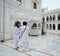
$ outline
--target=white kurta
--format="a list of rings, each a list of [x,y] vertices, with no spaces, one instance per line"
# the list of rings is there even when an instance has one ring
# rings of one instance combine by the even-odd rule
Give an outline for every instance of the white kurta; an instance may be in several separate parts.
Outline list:
[[[14,39],[15,47],[16,49],[18,44],[20,32],[19,28],[15,27],[14,28]]]
[[[29,47],[30,40],[29,42],[30,39],[28,33],[29,35],[29,27],[27,25],[27,28],[26,26],[22,26],[21,29],[21,33],[24,31],[25,27],[26,27],[26,29],[21,38],[22,38],[22,42],[23,50],[28,51],[30,50],[30,45]]]

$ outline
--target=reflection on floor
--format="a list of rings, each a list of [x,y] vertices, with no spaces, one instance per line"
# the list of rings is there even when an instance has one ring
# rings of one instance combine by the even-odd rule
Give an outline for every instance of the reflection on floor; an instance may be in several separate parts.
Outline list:
[[[18,51],[14,50],[14,41],[12,40],[5,41],[4,43],[0,43],[0,56],[60,56],[60,36],[56,35],[49,34],[42,36],[40,36],[36,37],[38,36],[34,37],[36,36],[30,38],[30,43],[31,51],[29,52],[23,52],[22,49],[22,43],[20,39],[19,46],[20,47]]]

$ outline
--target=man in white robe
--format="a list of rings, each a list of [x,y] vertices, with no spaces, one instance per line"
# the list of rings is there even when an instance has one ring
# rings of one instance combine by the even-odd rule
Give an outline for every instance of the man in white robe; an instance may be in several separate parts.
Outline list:
[[[29,27],[28,27],[26,22],[23,22],[23,26],[21,27],[21,31],[22,35],[21,33],[22,37],[21,36],[22,39],[22,43],[23,51],[30,51],[30,44],[29,31]]]
[[[14,47],[17,51],[18,49],[18,45],[20,34],[20,26],[19,28],[20,23],[18,21],[15,23],[14,30]]]

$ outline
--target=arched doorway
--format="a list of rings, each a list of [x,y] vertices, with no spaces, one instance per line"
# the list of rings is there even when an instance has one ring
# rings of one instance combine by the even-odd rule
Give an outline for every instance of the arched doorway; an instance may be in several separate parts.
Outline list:
[[[50,21],[52,21],[52,16],[50,16]]]
[[[55,21],[55,17],[56,18],[54,14],[53,16],[53,21]]]
[[[34,23],[33,22],[32,29],[37,29],[37,25],[38,24]]]
[[[39,34],[39,30],[41,29],[38,29],[38,23],[37,22],[33,22],[31,26],[30,35],[33,36],[38,36]]]
[[[37,3],[35,1],[33,4],[33,8],[36,9],[37,9]]]
[[[58,24],[58,30],[60,30],[60,24]]]
[[[58,16],[58,21],[60,21],[60,13]]]
[[[50,24],[50,29],[52,29],[52,24]]]
[[[45,17],[43,15],[42,21],[44,22],[45,21]]]
[[[46,21],[49,21],[49,17],[47,15]]]
[[[55,24],[53,24],[53,30],[55,30]]]
[[[48,23],[46,26],[46,29],[48,29]]]

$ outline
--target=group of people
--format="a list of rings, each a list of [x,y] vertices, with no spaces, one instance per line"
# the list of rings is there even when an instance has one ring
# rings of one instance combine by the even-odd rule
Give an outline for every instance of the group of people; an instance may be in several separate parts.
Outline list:
[[[29,26],[28,28],[27,22],[23,22],[23,26],[22,27],[19,21],[16,21],[14,25],[14,47],[17,51],[19,47],[18,48],[19,39],[21,39],[22,43],[23,51],[30,51],[30,45],[29,41],[30,37],[29,39],[29,34],[30,30],[29,32]]]

